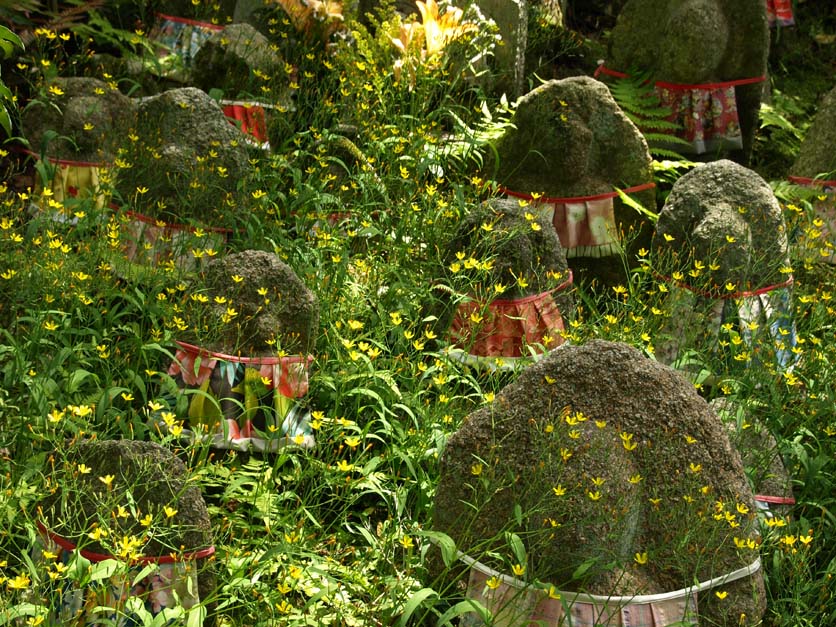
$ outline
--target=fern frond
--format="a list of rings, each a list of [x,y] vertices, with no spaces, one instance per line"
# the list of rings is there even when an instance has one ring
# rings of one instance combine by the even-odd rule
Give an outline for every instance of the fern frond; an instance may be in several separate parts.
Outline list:
[[[643,127],[649,130],[670,131],[675,131],[682,128],[679,123],[668,120],[643,120]]]
[[[615,101],[644,136],[649,146],[651,155],[665,158],[684,159],[672,149],[676,146],[689,146],[688,142],[676,136],[677,131],[683,130],[682,124],[671,119],[673,112],[669,107],[664,106],[648,74],[631,70],[626,78],[617,78],[606,82]]]
[[[649,120],[663,120],[671,117],[673,111],[669,108],[660,106],[656,107],[649,106],[638,110],[638,114],[643,118]]]
[[[672,160],[680,160],[683,158],[682,155],[673,150],[659,147],[660,146],[654,146],[651,150],[652,154],[657,157],[660,157]]]
[[[648,144],[676,145],[683,146],[690,146],[691,144],[686,140],[671,134],[650,132],[643,134]]]

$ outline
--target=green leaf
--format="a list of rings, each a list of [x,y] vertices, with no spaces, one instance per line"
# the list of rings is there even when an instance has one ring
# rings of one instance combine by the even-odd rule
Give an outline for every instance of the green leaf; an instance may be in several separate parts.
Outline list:
[[[354,533],[358,533],[363,536],[366,541],[370,547],[376,547],[379,545],[379,541],[376,537],[372,535],[370,531],[364,527],[360,525],[353,526]]]
[[[423,588],[412,595],[405,605],[402,613],[397,623],[399,627],[405,627],[409,619],[416,610],[424,604],[424,602],[431,598],[439,599],[438,593],[431,588]]]
[[[121,565],[116,559],[107,559],[93,564],[90,574],[90,581],[98,581],[104,579],[108,579],[114,575],[114,574]]]
[[[83,587],[89,584],[90,580],[89,576],[91,564],[90,560],[82,556],[80,552],[76,552],[70,561],[67,570],[67,577],[76,583],[79,587]]]
[[[576,580],[582,579],[587,572],[599,561],[599,557],[593,557],[588,559],[582,563],[578,567],[573,573],[571,579]]]
[[[158,567],[158,564],[155,562],[149,562],[134,578],[131,586],[136,586],[140,582],[155,571]]]
[[[458,558],[455,542],[450,536],[442,532],[427,530],[423,530],[415,533],[420,537],[425,537],[429,539],[431,543],[438,547],[441,551],[443,563],[448,568],[456,562]]]
[[[686,170],[691,169],[697,166],[697,163],[689,160],[675,159],[671,160],[654,160],[652,163],[653,172],[674,172],[679,173],[680,170]]]
[[[186,623],[186,627],[202,627],[203,624],[206,617],[206,610],[205,605],[201,604],[196,607],[191,608],[188,612],[188,617]]]
[[[26,616],[36,616],[43,611],[43,606],[29,603],[22,603],[12,607],[0,614],[0,626],[10,623],[16,624],[19,619]]]
[[[5,131],[7,135],[11,135],[11,121],[10,116],[6,108],[0,103],[0,126],[2,126]]]
[[[67,383],[67,394],[75,394],[87,379],[92,378],[93,383],[98,383],[98,377],[93,373],[84,369],[78,368],[71,374]]]
[[[24,45],[21,39],[12,31],[8,28],[4,26],[0,25],[0,42],[17,47],[24,50]],[[5,51],[5,45],[4,48]]]
[[[437,626],[442,627],[446,625],[453,625],[452,620],[468,613],[474,613],[478,614],[480,620],[486,625],[491,625],[491,612],[477,601],[472,599],[468,599],[458,603],[449,609],[440,617]]]
[[[680,137],[667,133],[659,133],[646,131],[643,135],[655,154],[659,148],[658,144],[662,145],[661,147],[672,145],[690,146],[690,143]]]
[[[683,156],[675,151],[658,147],[653,147],[653,156],[667,158],[671,160],[680,160]]]
[[[163,347],[157,343],[149,343],[142,346],[141,350],[144,351],[157,351],[161,353],[166,356],[169,360],[173,361],[175,359],[175,355],[169,350]]]
[[[524,545],[520,537],[515,533],[506,533],[506,541],[510,547],[518,564],[523,565],[527,564],[527,553]]]
[[[642,215],[646,217],[654,223],[658,220],[658,214],[652,212],[626,194],[622,190],[618,189],[617,190],[620,199],[628,206],[632,208]]]

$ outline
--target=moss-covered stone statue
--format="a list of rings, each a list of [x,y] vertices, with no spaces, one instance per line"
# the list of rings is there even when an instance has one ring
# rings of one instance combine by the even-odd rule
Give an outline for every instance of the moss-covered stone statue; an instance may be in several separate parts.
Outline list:
[[[190,434],[208,438],[217,447],[244,450],[272,451],[289,444],[307,447],[315,445],[307,412],[296,400],[308,392],[308,369],[318,329],[319,311],[317,298],[291,269],[274,254],[256,250],[247,250],[220,258],[209,264],[205,272],[206,298],[204,303],[189,300],[190,308],[186,315],[191,328],[177,343],[177,350],[169,371],[179,386],[197,392],[179,397],[188,405],[183,409]]]
[[[797,358],[792,351],[796,341],[791,294],[792,274],[789,261],[788,234],[782,210],[769,185],[756,173],[732,161],[722,160],[699,166],[678,180],[659,215],[652,244],[653,264],[661,280],[670,286],[665,299],[670,322],[657,339],[657,358],[666,363],[674,363],[688,351],[715,351],[723,345],[731,349],[742,345],[741,352],[730,356],[744,364],[750,359],[762,359],[783,368],[791,366]]]
[[[758,551],[759,529],[754,498],[737,451],[732,447],[725,425],[683,376],[624,344],[595,340],[583,345],[564,344],[530,366],[491,403],[471,413],[447,443],[440,459],[440,475],[433,508],[433,530],[450,535],[461,554],[447,553],[449,568],[442,568],[440,556],[435,571],[440,578],[462,578],[469,583],[467,595],[488,607],[502,624],[517,625],[548,619],[547,624],[561,624],[569,612],[573,621],[589,617],[583,624],[628,624],[645,614],[666,615],[667,624],[760,625],[766,601]]]
[[[62,561],[75,583],[64,592],[55,620],[63,624],[77,621],[80,613],[84,615],[81,625],[133,614],[126,602],[135,598],[153,615],[180,607],[202,614],[210,609],[217,582],[210,557],[214,554],[213,536],[208,512],[200,491],[182,461],[167,449],[155,443],[129,440],[83,440],[72,442],[54,454],[49,480],[55,488],[39,503],[40,559]],[[113,558],[117,560],[109,577],[91,579],[90,570]]]
[[[489,358],[516,358],[554,347],[561,343],[564,318],[571,319],[574,307],[571,289],[572,278],[558,238],[548,221],[540,214],[520,205],[517,200],[495,199],[478,206],[464,216],[443,252],[444,274],[454,293],[439,290],[441,301],[439,326],[455,347],[474,357]]]
[[[682,117],[693,151],[710,160],[720,149],[740,163],[747,163],[751,155],[766,71],[770,37],[765,2],[761,0],[628,0],[619,15],[611,37],[607,65],[616,71],[648,73],[649,79],[675,85],[664,98],[667,104],[688,113]],[[730,82],[719,90],[716,85]],[[704,85],[715,85],[711,88],[700,88]]]
[[[625,190],[637,202],[654,213],[656,205],[650,155],[643,135],[620,109],[604,84],[588,76],[549,81],[529,92],[517,103],[510,125],[494,143],[497,156],[496,167],[485,171],[486,177],[496,180],[509,197],[528,200],[533,208],[548,214],[578,282],[597,280],[610,284],[625,283],[625,252],[629,261],[640,248],[648,246],[652,228],[644,216],[620,200],[617,189]]]

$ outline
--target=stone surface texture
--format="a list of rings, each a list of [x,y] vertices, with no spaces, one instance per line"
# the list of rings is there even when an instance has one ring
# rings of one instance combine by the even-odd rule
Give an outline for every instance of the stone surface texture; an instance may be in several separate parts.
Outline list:
[[[118,526],[120,535],[130,535],[149,538],[141,550],[145,556],[165,556],[174,550],[195,551],[213,546],[213,535],[207,508],[199,488],[190,479],[190,475],[184,463],[167,449],[155,443],[131,440],[82,440],[71,445],[63,452],[64,466],[58,469],[56,481],[65,488],[45,497],[40,504],[43,511],[43,522],[51,531],[94,552],[111,554],[107,547],[86,536],[92,525],[105,519]],[[151,534],[139,521],[145,514],[153,514],[156,520],[167,505],[177,511],[158,535]],[[215,573],[208,564],[200,568],[198,577],[201,599],[209,599],[215,588]],[[118,504],[128,507],[132,501],[142,516],[121,518],[113,515],[110,508]],[[114,476],[110,490],[105,487],[99,477]],[[81,463],[91,469],[84,475],[76,470]]]
[[[45,149],[44,153],[50,157],[78,161],[107,163],[113,161],[118,147],[134,121],[136,103],[116,89],[95,78],[56,78],[51,85],[64,93],[59,96],[50,96],[51,100],[47,103],[34,101],[22,110],[22,128],[31,150],[39,154]],[[55,134],[51,140],[48,135],[50,131]]]
[[[759,288],[786,281],[781,269],[789,265],[787,229],[781,208],[770,187],[757,173],[729,160],[722,160],[698,166],[679,179],[673,187],[659,216],[653,240],[653,250],[657,266],[669,276],[675,271],[680,271],[687,276],[696,261],[705,264],[703,276],[713,286],[721,289],[729,281],[740,289]],[[712,263],[718,267],[713,271],[709,268]]]
[[[613,186],[632,186],[652,181],[651,161],[646,142],[636,127],[617,106],[605,84],[588,77],[572,77],[566,79],[549,81],[526,94],[518,103],[512,121],[515,128],[509,128],[496,142],[499,164],[495,179],[510,189],[523,192],[539,192],[552,197],[581,196],[613,191]]]
[[[494,84],[493,89],[512,98],[522,96],[525,79],[525,61],[524,54],[527,43],[528,29],[528,0],[482,0],[479,4],[486,16],[495,21],[503,44],[495,49],[492,71]]]
[[[237,99],[260,94],[262,85],[267,85],[275,92],[279,82],[288,75],[284,69],[284,60],[272,47],[267,38],[249,24],[241,23],[230,25],[210,37],[201,47],[195,57],[195,67],[200,70],[193,72],[193,83],[208,93],[213,89],[221,89],[225,98]],[[266,77],[259,81],[257,74]]]
[[[169,217],[169,221],[196,220],[208,226],[227,226],[234,222],[234,212],[245,205],[246,199],[236,183],[250,171],[245,136],[226,117],[217,103],[200,89],[188,87],[171,90],[139,100],[136,127],[137,142],[125,140],[123,158],[131,166],[120,170],[116,179],[117,188],[123,198],[133,201],[135,209]],[[147,189],[146,193],[138,195],[137,188]]]
[[[295,272],[276,255],[264,251],[248,250],[218,258],[207,266],[205,279],[212,296],[224,296],[229,303],[215,307],[218,319],[224,314],[228,305],[234,307],[238,313],[234,323],[224,325],[218,322],[221,336],[216,347],[224,352],[253,356],[273,354],[282,349],[291,354],[306,354],[313,348],[319,324],[319,305],[315,294],[307,288]],[[232,276],[241,277],[237,283]],[[260,294],[258,290],[266,290],[266,294]]]
[[[556,232],[544,217],[531,213],[529,208],[521,207],[517,199],[504,199],[496,198],[476,207],[462,218],[444,253],[444,263],[447,268],[462,254],[483,260],[493,258],[492,268],[487,275],[474,274],[472,278],[475,282],[481,278],[486,287],[501,283],[507,287],[501,298],[519,298],[540,293],[548,288],[546,273],[552,272],[562,276],[567,274],[568,264]],[[517,281],[518,276],[526,278],[529,284],[522,288]],[[536,223],[539,228],[533,230],[532,223]],[[491,225],[487,232],[482,225]]]
[[[541,193],[548,197],[576,197],[607,193],[652,181],[651,157],[644,137],[618,106],[603,83],[588,77],[572,77],[566,79],[549,81],[525,95],[518,103],[512,119],[513,126],[503,133],[495,145],[499,162],[498,171],[487,173],[510,190],[526,193]],[[651,229],[639,213],[616,198],[614,204],[616,225],[627,236],[629,251],[648,245]],[[573,258],[570,265],[582,273],[601,276],[606,270],[607,260]],[[651,189],[633,195],[634,199],[653,212],[656,208],[655,191]],[[623,276],[623,262],[618,258],[613,274]]]
[[[493,285],[500,284],[508,287],[498,298],[515,299],[542,293],[555,283],[548,281],[547,273],[551,272],[560,277],[568,277],[569,266],[557,235],[551,224],[542,215],[530,220],[526,218],[527,209],[520,206],[518,200],[496,198],[480,205],[464,216],[443,252],[444,272],[448,273],[447,280],[453,283],[466,277],[468,285],[480,285],[482,294],[491,293]],[[461,261],[457,255],[463,255],[480,260],[494,260],[490,272],[464,269],[454,274],[449,273],[450,265]],[[554,294],[554,300],[566,323],[573,317],[574,301],[571,288]],[[455,312],[451,300],[441,293],[442,306],[436,313],[439,319],[436,327],[445,335]],[[518,284],[518,277],[523,277],[527,283],[525,289]],[[484,231],[482,225],[492,225],[491,231]],[[532,222],[536,222],[540,229],[532,229]]]
[[[791,170],[791,174],[802,177],[811,178],[824,174],[827,180],[836,180],[836,86],[830,92],[823,97],[810,127],[807,131],[796,160]]]
[[[753,563],[758,553],[740,554],[731,537],[758,539],[754,500],[739,455],[730,443],[726,427],[681,374],[648,358],[628,345],[596,340],[581,346],[564,344],[524,371],[515,382],[503,389],[492,403],[472,413],[448,442],[440,460],[440,479],[434,503],[434,529],[449,534],[462,551],[506,573],[514,562],[505,534],[512,531],[522,538],[527,552],[526,579],[553,583],[558,589],[620,595],[666,593]],[[762,573],[722,586],[729,594],[722,603],[710,592],[699,595],[700,624],[737,624],[741,614],[746,614],[745,625],[757,624],[766,607]],[[733,530],[725,519],[717,520],[718,501],[739,526]],[[647,564],[637,565],[634,555],[647,552]],[[573,576],[581,566],[588,569],[582,577]]]

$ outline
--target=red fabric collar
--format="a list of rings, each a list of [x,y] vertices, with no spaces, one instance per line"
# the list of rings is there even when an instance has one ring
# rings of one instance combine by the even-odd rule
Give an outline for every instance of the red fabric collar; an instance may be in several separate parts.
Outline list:
[[[743,85],[758,83],[766,80],[765,74],[757,77],[701,84],[683,84],[660,81],[653,82],[656,87],[673,90],[706,90],[721,89]],[[600,64],[593,75],[597,79],[601,73],[618,78],[628,78],[629,74],[607,68],[604,64]]]
[[[587,196],[567,197],[543,197],[534,198],[531,194],[522,192],[513,191],[503,186],[499,186],[498,191],[509,196],[540,203],[555,204],[576,203],[607,199],[617,197],[620,193],[617,191]],[[633,193],[650,189],[655,187],[655,183],[651,182],[620,190],[624,193]]]

